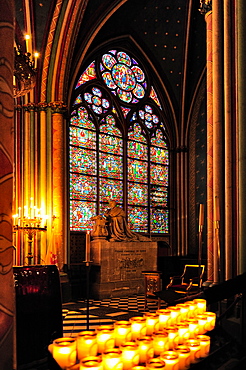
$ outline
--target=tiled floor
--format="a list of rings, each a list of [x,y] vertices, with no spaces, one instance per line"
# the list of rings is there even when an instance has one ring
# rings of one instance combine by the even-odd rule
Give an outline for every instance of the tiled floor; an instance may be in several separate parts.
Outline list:
[[[144,295],[135,296],[118,298],[105,299],[101,301],[89,300],[89,318],[87,315],[87,301],[83,300],[74,302],[64,303],[63,306],[63,326],[64,336],[76,336],[78,332],[89,329],[92,330],[101,325],[107,325],[119,320],[127,320],[133,316],[142,316],[145,311],[154,312],[158,309],[156,301],[148,301],[146,311],[144,308]]]

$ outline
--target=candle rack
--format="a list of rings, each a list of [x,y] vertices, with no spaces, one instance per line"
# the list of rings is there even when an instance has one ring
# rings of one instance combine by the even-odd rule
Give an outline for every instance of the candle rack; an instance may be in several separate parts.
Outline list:
[[[28,239],[28,253],[26,257],[28,261],[28,265],[32,265],[33,253],[33,239],[37,232],[42,231],[47,231],[47,226],[41,226],[42,220],[44,220],[40,217],[36,217],[32,218],[24,217],[22,218],[18,217],[18,223],[20,222],[22,226],[18,224],[14,225],[14,230],[17,231],[21,231],[27,235]]]

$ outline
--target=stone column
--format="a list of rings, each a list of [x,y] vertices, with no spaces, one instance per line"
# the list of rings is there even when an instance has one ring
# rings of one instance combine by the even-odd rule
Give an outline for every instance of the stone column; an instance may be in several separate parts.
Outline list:
[[[210,11],[205,15],[207,34],[207,278],[208,282],[213,282],[213,220],[213,85],[212,62],[212,12]]]
[[[224,194],[223,159],[224,161],[223,152],[223,132],[222,128],[223,124],[223,41],[222,14],[222,5],[221,0],[214,0],[213,3],[212,26],[212,49],[213,71],[213,200],[218,199],[217,208],[214,203],[214,246],[213,250],[214,266],[213,265],[214,273],[214,283],[218,283],[221,278],[221,247],[220,238],[223,232],[222,230],[223,220],[223,211],[222,207],[224,198]]]
[[[246,118],[246,83],[245,85],[246,77],[246,49],[245,45],[246,25],[245,19],[246,9],[246,4],[244,0],[239,0],[236,2],[237,6],[236,12],[237,34],[237,49],[238,71],[237,89],[238,101],[238,172],[238,199],[239,205],[238,209],[239,225],[239,243],[238,266],[238,273],[246,272],[246,234],[245,230],[246,220],[246,151],[246,126],[245,122]]]
[[[14,295],[13,272],[12,264],[13,258],[13,242],[12,238],[13,234],[12,221],[13,183],[13,158],[14,136],[14,107],[13,90],[14,32],[14,4],[13,0],[0,0],[0,74],[1,78],[0,105],[0,192],[0,291],[0,365],[2,369],[7,370],[16,369],[15,353],[13,340],[14,336]]]
[[[66,193],[67,169],[65,165],[65,137],[66,127],[63,115],[66,110],[66,108],[63,102],[54,102],[48,104],[52,109],[53,149],[52,151],[53,159],[53,198],[53,211],[56,223],[56,227],[54,231],[56,235],[54,236],[57,252],[57,258],[58,266],[60,270],[63,268],[64,263],[67,263],[66,245],[65,241],[66,239],[66,224],[65,215],[67,214],[66,203]]]

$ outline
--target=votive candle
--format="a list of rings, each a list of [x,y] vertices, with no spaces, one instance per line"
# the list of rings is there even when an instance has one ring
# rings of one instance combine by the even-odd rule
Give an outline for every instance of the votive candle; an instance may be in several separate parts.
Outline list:
[[[175,351],[169,350],[169,351],[162,352],[160,356],[163,361],[164,361],[165,365],[165,370],[179,370],[179,356],[177,352]]]
[[[190,339],[186,341],[185,344],[186,345],[189,347],[191,356],[191,363],[195,363],[199,360],[200,356],[201,347],[200,346],[200,342],[196,339]]]
[[[79,369],[82,370],[89,370],[87,369],[96,370],[103,370],[102,356],[89,356],[80,360],[80,365]]]
[[[137,343],[135,342],[133,342],[129,341],[131,342],[126,342],[123,344],[122,344],[120,348],[122,352],[122,356],[121,356],[123,364],[123,369],[126,370],[130,369],[134,366],[139,364],[139,353],[138,351],[139,347]]]
[[[199,329],[198,320],[194,318],[191,318],[187,320],[187,322],[189,326],[189,336],[190,340],[192,338],[194,339],[199,332]]]
[[[178,342],[179,344],[183,344],[185,340],[189,339],[189,323],[188,325],[187,321],[183,321],[185,322],[179,322],[181,323],[177,324],[178,332]]]
[[[131,339],[131,324],[130,322],[125,320],[120,320],[122,321],[117,321],[114,323],[115,341],[115,345],[116,347],[120,347],[120,345],[127,341],[130,341]]]
[[[184,370],[189,369],[190,365],[190,357],[191,359],[190,349],[188,346],[182,345],[180,345],[176,347],[175,350],[178,354],[179,356],[179,370]]]
[[[200,342],[201,351],[200,354],[201,357],[207,357],[209,355],[210,347],[210,337],[206,335],[198,335],[196,339]]]
[[[133,341],[141,337],[146,335],[146,317],[136,316],[131,318],[130,317],[131,329],[131,333],[132,339]]]
[[[150,336],[145,336],[141,338],[140,338],[137,340],[139,356],[139,363],[142,364],[146,364],[146,363],[149,359],[154,357],[153,340],[154,339]]]
[[[195,311],[197,315],[198,314],[203,314],[206,310],[207,303],[205,299],[194,299],[193,302],[195,303],[196,307],[197,307]]]
[[[159,356],[161,352],[165,352],[164,351],[169,349],[169,344],[168,342],[169,340],[167,331],[162,330],[157,332],[152,335],[153,341],[154,354],[155,356]]]
[[[216,320],[216,314],[213,312],[208,312],[208,311],[203,314],[207,316],[207,323],[206,327],[207,331],[210,331],[214,329],[215,328]]]
[[[158,331],[159,315],[156,313],[146,312],[145,314],[144,312],[144,317],[146,320],[146,335],[151,335],[155,332],[153,331]]]
[[[206,324],[207,326],[207,316],[204,314],[200,314],[196,316],[196,318],[198,321],[198,326],[199,328],[198,333],[201,334],[205,334],[207,331]]]
[[[149,370],[159,369],[160,370],[166,370],[165,362],[160,358],[153,358],[149,360],[146,365],[146,369]]]
[[[114,348],[115,344],[114,330],[114,326],[112,325],[101,325],[103,326],[99,326],[96,330],[97,335],[98,353],[103,353],[106,349],[113,348]]]
[[[112,348],[114,349],[109,349],[105,351],[102,355],[102,359],[103,365],[104,370],[121,370],[123,369],[123,365],[121,355],[122,357],[122,352],[121,350],[117,348]]]
[[[61,338],[55,339],[53,342],[52,349],[52,353],[53,357],[57,363],[62,369],[66,369],[66,368],[75,364],[76,362],[77,351],[76,350],[76,341],[74,338],[68,337],[63,337]]]
[[[171,313],[170,309],[160,309],[155,312],[159,315],[159,329],[161,330],[166,328],[170,323],[171,325]]]
[[[167,331],[168,335],[168,340],[169,348],[170,350],[174,349],[175,346],[178,345],[179,336],[178,335],[178,327],[175,325],[170,325],[169,327],[165,329]]]
[[[180,308],[176,306],[169,306],[169,310],[171,311],[171,325],[173,325],[177,324],[180,320]]]
[[[87,356],[96,356],[98,347],[97,342],[97,333],[94,331],[83,331],[79,333],[78,334],[76,338],[77,344],[77,354],[78,360],[79,360]]]

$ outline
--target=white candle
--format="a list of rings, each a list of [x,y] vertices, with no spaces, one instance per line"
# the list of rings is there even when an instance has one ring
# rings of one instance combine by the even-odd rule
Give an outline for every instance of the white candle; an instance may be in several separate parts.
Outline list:
[[[137,344],[139,345],[138,351],[139,355],[139,362],[142,364],[146,364],[146,363],[149,359],[154,357],[153,340],[151,336],[146,336],[142,338],[140,338],[137,340]]]
[[[85,257],[85,261],[88,262],[90,261],[90,231],[87,231],[86,234],[86,242]]]
[[[80,365],[79,370],[89,370],[87,369],[96,370],[103,370],[103,367],[102,360],[101,356],[88,356],[81,360],[80,361]]]
[[[161,330],[166,328],[170,323],[171,325],[171,313],[170,309],[160,309],[156,311],[159,316],[159,329]]]
[[[195,363],[199,361],[200,356],[201,352],[200,342],[198,340],[194,339],[190,339],[185,342],[185,345],[189,347],[191,355],[191,363]]]
[[[122,355],[123,369],[125,370],[132,369],[132,367],[139,364],[139,354],[138,349],[139,347],[137,343],[133,342],[125,342],[121,347]]]
[[[207,357],[209,355],[210,347],[210,337],[206,335],[198,335],[196,339],[200,342],[201,352],[200,351],[201,357]]]
[[[157,332],[152,335],[153,339],[153,344],[154,352],[155,356],[159,356],[161,352],[163,352],[169,349],[168,338],[168,334],[166,331],[162,330]]]
[[[190,350],[188,346],[180,345],[176,347],[175,350],[179,355],[179,370],[184,370],[189,369],[190,365],[190,359],[191,355],[190,354]]]
[[[173,351],[164,351],[160,356],[163,361],[164,359],[165,365],[165,370],[179,370],[179,356],[177,352]]]
[[[87,356],[96,356],[97,354],[97,350],[98,346],[97,345],[97,341],[96,337],[97,335],[95,331],[85,331],[78,333],[76,340],[77,340],[77,356],[79,360]]]
[[[144,315],[144,316],[146,319],[146,335],[152,335],[154,331],[158,331],[159,315],[155,313],[146,312]]]
[[[50,347],[52,352],[53,357],[59,366],[63,369],[65,369],[75,364],[76,362],[76,340],[72,338],[68,337],[62,337],[64,338],[59,338],[53,341],[52,347]]]
[[[101,326],[100,326],[96,329],[97,335],[98,353],[102,353],[107,349],[114,348],[115,344],[114,326],[112,325],[103,325]]]
[[[120,347],[120,345],[127,341],[130,341],[131,339],[131,323],[128,321],[121,320],[114,323],[115,341],[115,343],[116,347]]]
[[[130,318],[131,326],[132,340],[135,340],[141,337],[146,335],[146,318],[139,316],[134,317]]]
[[[122,353],[122,351],[118,349],[114,348],[112,349],[107,350],[102,354],[102,358],[103,366],[104,370],[121,370],[123,369],[123,365],[121,357]]]

